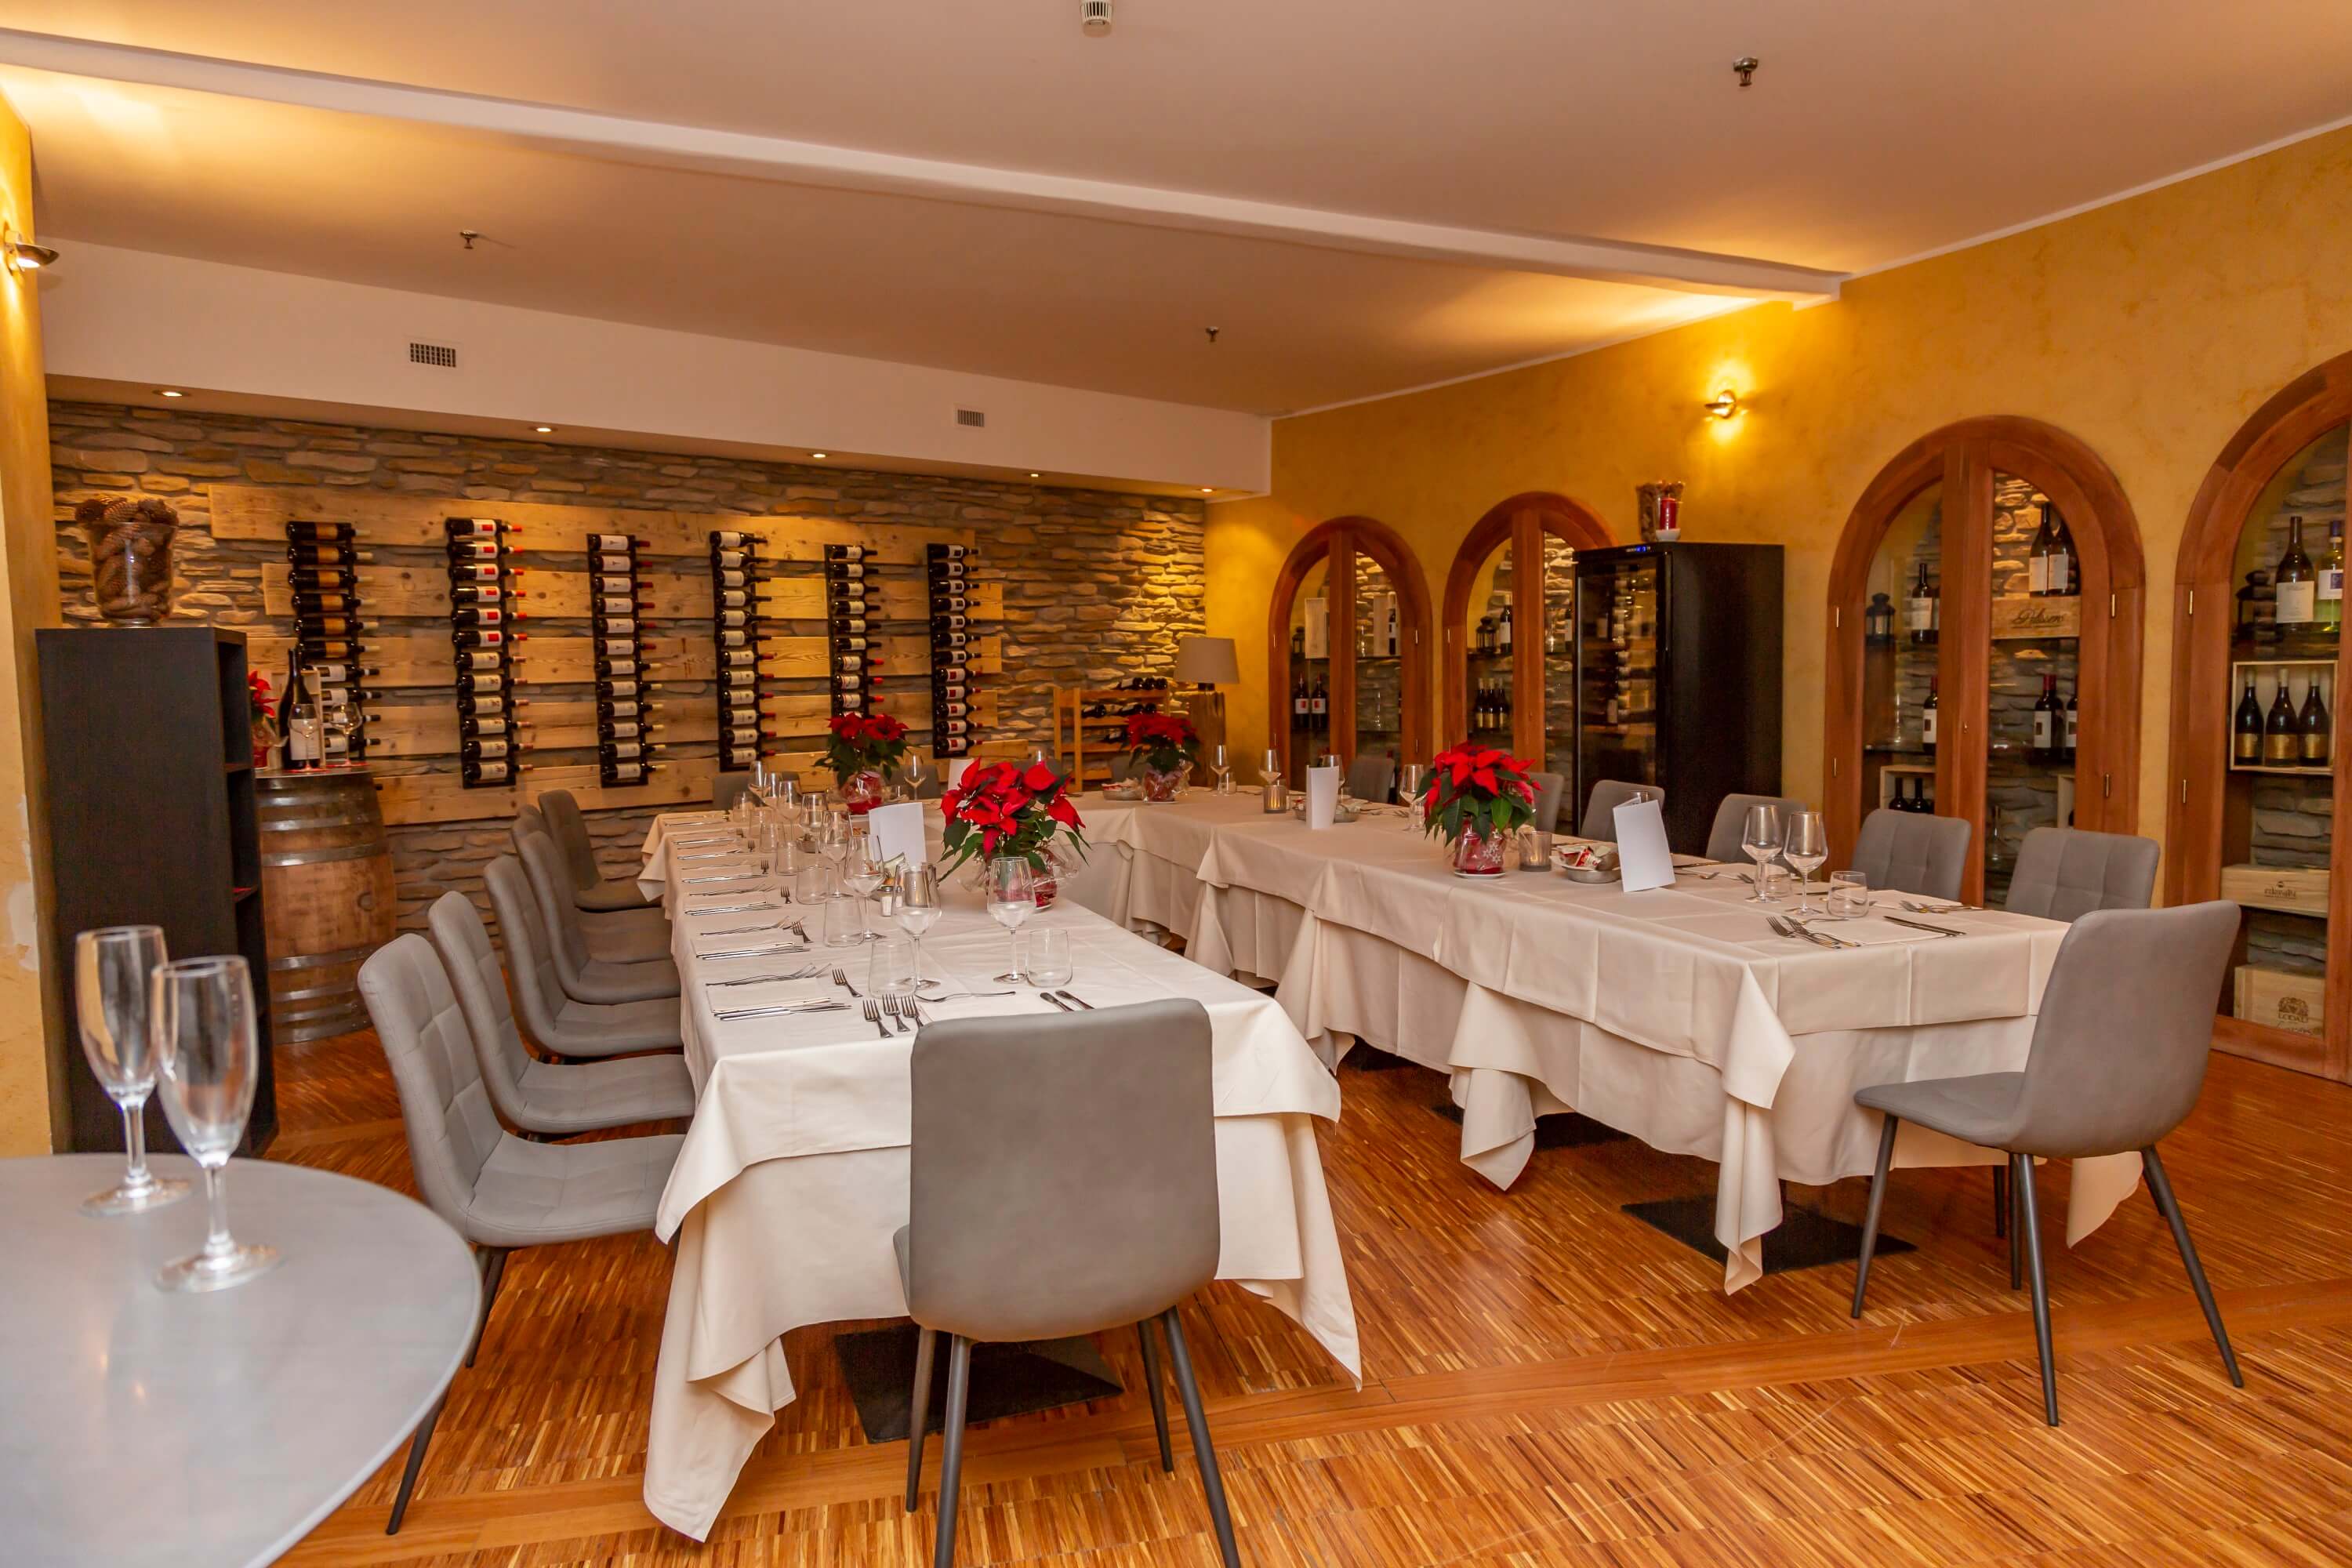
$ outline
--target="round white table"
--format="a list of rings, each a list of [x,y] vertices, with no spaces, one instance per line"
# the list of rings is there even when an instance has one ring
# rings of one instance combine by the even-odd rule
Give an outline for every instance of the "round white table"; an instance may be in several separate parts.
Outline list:
[[[121,1156],[91,1154],[0,1161],[0,1556],[12,1564],[231,1568],[275,1561],[362,1483],[404,1442],[449,1384],[467,1346],[479,1304],[479,1279],[468,1247],[450,1226],[416,1202],[373,1184],[288,1164],[239,1159],[227,1173],[228,1219],[237,1238],[275,1245],[284,1260],[271,1274],[209,1294],[168,1294],[153,1283],[158,1268],[202,1244],[206,1215],[198,1173],[184,1156],[156,1157],[154,1169],[196,1182],[188,1200],[152,1213],[107,1218],[83,1216],[76,1205],[120,1177]]]

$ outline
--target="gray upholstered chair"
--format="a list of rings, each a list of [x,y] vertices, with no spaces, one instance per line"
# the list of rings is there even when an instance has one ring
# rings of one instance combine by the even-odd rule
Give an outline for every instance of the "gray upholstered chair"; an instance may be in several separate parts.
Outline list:
[[[720,773],[713,776],[712,805],[720,811],[730,811],[750,788],[752,777],[750,770]]]
[[[521,845],[523,868],[551,943],[564,993],[581,1001],[613,1004],[681,994],[676,962],[669,956],[667,930],[635,932],[591,931],[589,918],[572,904],[554,847],[544,836],[531,835]]]
[[[1538,794],[1533,805],[1532,825],[1538,832],[1557,832],[1559,804],[1565,791],[1567,780],[1564,773],[1544,771],[1531,771],[1528,777],[1537,785]]]
[[[1870,889],[1899,890],[1927,899],[1956,901],[1959,897],[1974,829],[1965,819],[1878,808],[1867,815],[1858,835],[1850,866],[1866,875]]]
[[[1603,780],[1595,784],[1589,796],[1578,836],[1585,838],[1615,842],[1616,833],[1613,813],[1616,807],[1641,798],[1654,798],[1664,805],[1664,792],[1655,786],[1614,780]]]
[[[470,898],[453,890],[437,900],[426,912],[431,936],[461,1005],[492,1102],[506,1122],[529,1133],[555,1137],[691,1115],[696,1103],[693,1084],[682,1056],[660,1054],[564,1065],[534,1060],[525,1049],[510,1005],[506,979],[484,923]]]
[[[510,828],[510,836],[527,832],[549,833],[550,829],[544,815],[535,804],[524,804],[518,807],[515,823]]]
[[[1120,783],[1140,778],[1143,766],[1131,752],[1122,749],[1111,752],[1108,765],[1108,777],[1112,783]]]
[[[2155,910],[2105,910],[2087,913],[2065,934],[2046,984],[2024,1070],[1876,1086],[1857,1091],[1856,1103],[1883,1112],[1884,1123],[1862,1239],[1852,1310],[1860,1317],[1897,1126],[1906,1120],[1968,1142],[2006,1152],[2016,1205],[2009,1228],[2022,1236],[2030,1269],[2046,1420],[2059,1425],[2051,1329],[2033,1182],[2035,1158],[2082,1158],[2138,1151],[2153,1201],[2164,1215],[2232,1384],[2244,1385],[2218,1310],[2156,1146],[2188,1117],[2200,1097],[2210,1047],[2211,1014],[2238,933],[2241,911],[2233,903],[2216,901]]]
[[[510,857],[499,857],[485,869],[485,880],[507,952],[513,994],[530,1038],[551,1057],[592,1058],[682,1047],[680,1005],[675,996],[604,1005],[576,1001],[564,992],[540,905],[520,866]]]
[[[478,1054],[439,957],[424,938],[408,932],[376,952],[361,966],[357,984],[394,1075],[417,1187],[425,1204],[479,1249],[484,1269],[484,1297],[467,1365],[480,1346],[509,1250],[649,1229],[683,1138],[674,1133],[566,1144],[530,1142],[501,1129],[479,1073]],[[400,1527],[442,1406],[438,1401],[414,1435],[386,1533]]]
[[[1384,805],[1394,789],[1397,771],[1395,758],[1384,754],[1358,755],[1349,763],[1345,775],[1348,793],[1353,799]]]
[[[1796,799],[1759,795],[1733,794],[1723,798],[1711,825],[1705,853],[1710,861],[1731,864],[1745,864],[1749,861],[1743,846],[1746,815],[1752,806],[1766,805],[1777,807],[1784,826],[1791,816],[1809,809],[1803,802]]]
[[[526,847],[535,840],[551,851],[556,889],[577,912],[573,919],[593,956],[614,962],[639,962],[668,952],[668,917],[661,908],[647,904],[591,911],[581,905],[560,847],[550,833],[530,829],[520,815],[509,829],[509,844],[529,867],[532,858]]]
[[[2005,908],[2011,911],[2071,922],[2094,910],[2107,909],[2147,909],[2151,904],[2160,847],[2145,837],[2072,828],[2038,827],[2028,833],[2016,860]]]
[[[1179,1318],[1178,1303],[1213,1279],[1221,1247],[1212,1088],[1212,1030],[1205,1009],[1191,1000],[1167,1000],[1062,1016],[956,1019],[924,1026],[912,1045],[909,1224],[893,1238],[908,1309],[919,1330],[910,1417],[907,1509],[916,1507],[938,1334],[950,1335],[950,1366],[933,1564],[951,1564],[971,1344],[1072,1337],[1133,1322],[1141,1339],[1163,1469],[1173,1469],[1151,1319],[1163,1325],[1223,1563],[1239,1567],[1219,1471]]]
[[[643,909],[656,901],[646,897],[633,878],[606,879],[597,862],[590,833],[576,799],[568,790],[543,790],[538,799],[535,824],[518,813],[519,832],[543,831],[555,841],[570,877],[576,906],[584,910],[599,911]]]

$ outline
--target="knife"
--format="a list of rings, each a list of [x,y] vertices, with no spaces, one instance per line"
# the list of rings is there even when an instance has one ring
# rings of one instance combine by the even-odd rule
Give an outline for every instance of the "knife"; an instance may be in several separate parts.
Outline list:
[[[783,908],[782,904],[770,903],[755,903],[727,906],[706,906],[683,911],[688,915],[697,917],[725,913],[746,912]]]
[[[785,944],[782,945],[766,945],[716,952],[698,952],[693,955],[698,960],[711,961],[741,957],[806,952],[805,944]]]
[[[847,1010],[847,1004],[836,1001],[746,1008],[719,1012],[713,1016],[719,1021],[730,1021],[758,1016]]]
[[[761,879],[761,873],[754,871],[744,871],[724,875],[686,878],[681,880],[688,885],[754,879]]]
[[[1051,991],[1043,991],[1039,994],[1045,1000],[1066,1013],[1074,1013],[1077,1010],[1063,1001]]]
[[[1881,917],[1893,924],[1945,937],[1958,937],[1966,934],[1960,931],[1908,920],[1891,915]]]

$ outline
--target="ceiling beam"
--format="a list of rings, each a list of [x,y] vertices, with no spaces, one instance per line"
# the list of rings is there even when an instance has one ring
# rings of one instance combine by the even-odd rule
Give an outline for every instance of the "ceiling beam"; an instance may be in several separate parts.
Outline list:
[[[1053,214],[1380,255],[1641,285],[1683,292],[1807,300],[1835,297],[1843,275],[1748,258],[1601,239],[1478,229],[896,154],[660,121],[0,27],[0,62],[55,72],[463,130],[534,147],[650,166]]]

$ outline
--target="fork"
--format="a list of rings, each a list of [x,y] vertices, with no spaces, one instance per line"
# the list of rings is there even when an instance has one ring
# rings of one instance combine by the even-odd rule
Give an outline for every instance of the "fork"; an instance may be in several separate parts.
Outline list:
[[[755,976],[726,980],[704,982],[706,988],[730,987],[750,984],[774,984],[807,978],[816,973],[822,965],[810,964],[778,974]]]
[[[862,1011],[866,1019],[876,1026],[879,1037],[886,1039],[892,1037],[893,1030],[885,1021],[879,1004],[869,997],[864,1001]]]
[[[1795,915],[1787,918],[1790,926],[1800,935],[1821,945],[1837,950],[1858,948],[1861,944],[1805,926]]]
[[[921,1022],[919,1012],[911,998],[894,996],[884,999],[885,1010],[901,1026],[902,1031],[909,1032]]]
[[[1968,911],[1981,911],[1981,906],[1961,903],[1937,905],[1908,900],[1901,900],[1903,909],[1912,913],[1942,914]]]
[[[1767,917],[1768,922],[1777,933],[1786,938],[1806,941],[1819,946],[1830,946],[1832,940],[1801,926],[1787,917],[1775,914]]]
[[[848,978],[844,969],[837,966],[833,968],[831,977],[834,983],[846,989],[853,998],[863,997],[862,994]]]

